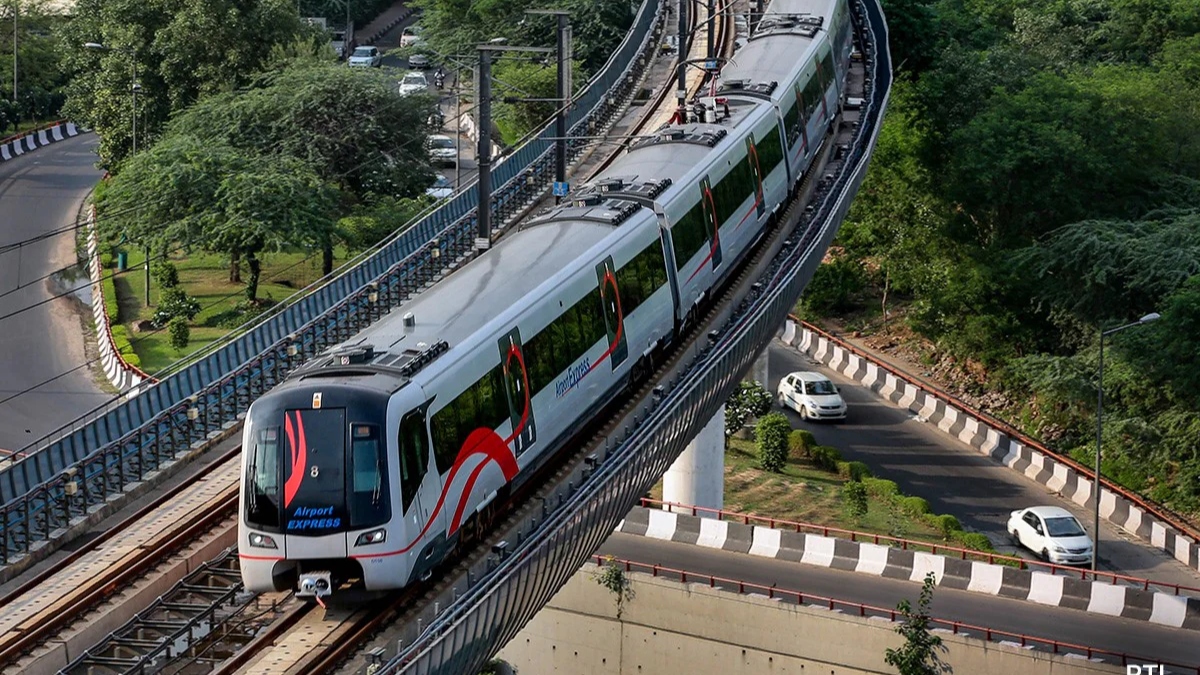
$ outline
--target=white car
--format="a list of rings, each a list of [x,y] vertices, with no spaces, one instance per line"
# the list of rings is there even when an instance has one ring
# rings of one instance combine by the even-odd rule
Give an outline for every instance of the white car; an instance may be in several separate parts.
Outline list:
[[[424,41],[421,37],[421,26],[414,24],[403,29],[400,41],[400,47],[417,46],[423,45]]]
[[[1006,528],[1014,542],[1030,550],[1045,560],[1057,564],[1081,564],[1090,562],[1093,554],[1093,542],[1077,519],[1064,508],[1052,506],[1041,506],[1012,511]]]
[[[423,73],[413,71],[405,75],[399,86],[399,91],[400,95],[405,96],[417,93],[422,93],[428,90],[428,81]]]
[[[797,371],[784,376],[779,383],[777,394],[780,406],[793,409],[805,420],[820,419],[846,419],[847,408],[835,385],[825,376],[815,372]]]
[[[454,192],[454,187],[445,176],[440,174],[436,176],[434,184],[426,190],[425,194],[436,199],[443,199],[451,196]]]
[[[348,59],[349,66],[354,67],[380,67],[382,63],[382,57],[378,49],[373,46],[360,46],[355,49]]]
[[[427,138],[426,146],[431,162],[438,164],[444,164],[455,165],[458,155],[457,149],[454,142],[450,137],[442,135],[432,135]]]

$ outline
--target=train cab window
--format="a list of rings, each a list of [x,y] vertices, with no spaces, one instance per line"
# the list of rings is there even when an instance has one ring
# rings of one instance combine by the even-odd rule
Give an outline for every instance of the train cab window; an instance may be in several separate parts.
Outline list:
[[[822,98],[822,89],[820,79],[814,72],[805,84],[802,92],[805,105],[805,116],[811,119],[821,102]]]
[[[280,526],[279,483],[280,474],[279,455],[279,427],[269,427],[258,430],[247,465],[246,514],[246,523],[262,527],[276,528]]]
[[[423,411],[409,412],[402,420],[399,431],[402,509],[407,512],[418,491],[427,469],[429,449]]]
[[[351,424],[351,489],[349,502],[351,527],[356,528],[372,526],[386,521],[390,514],[386,475],[387,471],[386,458],[381,446],[380,434],[376,425]]]

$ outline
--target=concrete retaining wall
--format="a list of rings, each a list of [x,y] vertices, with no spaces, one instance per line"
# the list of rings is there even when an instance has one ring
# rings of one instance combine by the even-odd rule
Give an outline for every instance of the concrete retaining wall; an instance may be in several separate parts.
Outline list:
[[[788,320],[781,341],[811,356],[829,367],[871,389],[884,398],[917,415],[935,427],[1009,467],[1063,495],[1080,505],[1090,507],[1093,503],[1093,481],[1090,476],[1082,476],[1069,466],[992,426],[948,400],[888,371],[878,363],[850,351],[840,344]],[[1191,568],[1200,570],[1200,546],[1194,539],[1142,509],[1115,492],[1102,487],[1100,506],[1102,516],[1126,531],[1163,550]]]
[[[634,597],[624,603],[621,619],[617,618],[615,594],[596,583],[597,566],[586,564],[498,655],[524,673],[578,675],[691,675],[709,673],[759,675],[767,673],[857,675],[895,673],[884,661],[885,650],[903,644],[891,621],[867,618],[769,599],[761,595],[741,595],[696,584],[682,584],[638,573],[629,574]],[[976,675],[1092,675],[1125,673],[1122,667],[958,635],[939,631],[945,647],[940,659],[955,672]]]
[[[1200,599],[1144,590],[1102,581],[1089,581],[1033,570],[1022,570],[1011,567],[813,534],[746,525],[636,506],[618,526],[618,532],[745,553],[813,565],[919,582],[931,571],[940,586],[1145,621],[1181,628],[1200,630]]]
[[[95,211],[90,209],[87,224],[88,231],[87,246],[90,278],[92,282],[92,309],[100,361],[107,379],[125,395],[131,397],[140,392],[140,386],[144,381],[152,384],[155,380],[139,369],[126,363],[122,358],[114,345],[102,290],[102,281],[105,271],[101,265],[95,224]]]
[[[34,151],[41,147],[60,141],[66,138],[76,136],[85,131],[78,128],[72,123],[67,122],[45,129],[30,132],[20,137],[8,140],[0,145],[0,163],[9,161],[28,152]]]

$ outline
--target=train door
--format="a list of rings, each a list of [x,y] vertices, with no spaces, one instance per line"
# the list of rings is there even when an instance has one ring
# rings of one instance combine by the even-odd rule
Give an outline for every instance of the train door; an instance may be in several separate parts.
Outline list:
[[[720,222],[709,177],[705,176],[700,182],[701,196],[701,201],[705,223],[708,230],[710,250],[708,255],[713,271],[719,268],[722,262],[722,252],[719,234]]]
[[[403,514],[403,530],[405,541],[414,543],[407,554],[410,570],[422,568],[420,557],[428,555],[433,549],[426,545],[426,539],[430,532],[437,532],[430,522],[430,510],[440,487],[435,480],[432,487],[422,494],[430,460],[430,446],[426,418],[428,403],[404,415],[399,426],[401,510]]]
[[[617,283],[615,265],[610,255],[595,266],[597,275],[608,344],[609,356],[613,372],[628,359],[627,337],[624,324],[624,313],[620,304],[620,290]]]
[[[499,339],[498,344],[512,432],[510,442],[515,456],[519,457],[535,443],[537,438],[537,431],[532,402],[532,398],[535,392],[529,390],[528,368],[524,360],[524,356],[519,328],[514,327],[510,332]]]
[[[347,556],[345,537],[324,537],[343,531],[348,520],[346,505],[346,439],[347,429],[344,408],[289,410],[285,412],[284,434],[285,438],[284,530],[290,537],[288,555],[294,557],[338,558]]]

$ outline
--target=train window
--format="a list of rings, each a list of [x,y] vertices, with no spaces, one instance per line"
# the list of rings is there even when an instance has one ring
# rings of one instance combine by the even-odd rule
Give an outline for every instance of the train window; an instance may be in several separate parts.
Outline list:
[[[617,281],[620,292],[622,314],[627,317],[652,294],[667,283],[665,264],[661,242],[656,240],[616,272]]]
[[[279,490],[279,427],[270,427],[259,430],[247,465],[246,516],[247,523],[263,527],[280,527]]]
[[[402,419],[399,430],[402,510],[407,512],[426,474],[428,458],[428,446],[423,411],[414,411],[405,415]]]
[[[834,71],[832,49],[825,53],[820,62],[818,71],[821,75],[822,89],[823,92],[828,91],[828,88],[832,85],[835,75]]]
[[[783,160],[783,151],[777,127],[773,126],[758,142],[756,146],[760,163],[764,176],[771,174]]]
[[[784,114],[784,127],[787,134],[789,147],[795,147],[796,143],[800,140],[803,130],[803,114],[804,107],[802,94],[798,84],[793,86],[795,102]]]
[[[605,338],[607,330],[604,322],[602,301],[597,281],[597,286],[524,344],[523,350],[530,373],[530,390],[534,395],[551,384],[589,349],[599,341]]]
[[[741,205],[756,193],[756,183],[754,175],[745,155],[736,161],[731,169],[713,188],[713,194],[718,221],[723,226],[733,219],[735,226],[742,216],[739,212]]]
[[[388,493],[386,489],[387,481],[386,459],[381,449],[380,437],[376,425],[351,424],[351,465],[350,526],[354,528],[367,527],[385,522],[390,514]]]
[[[808,79],[803,88],[803,97],[805,104],[805,116],[810,119],[820,103],[822,99],[822,90],[821,85],[817,76],[813,74]]]
[[[704,211],[701,203],[697,202],[671,229],[671,239],[678,269],[682,270],[684,266],[704,245],[708,238],[707,230],[704,219]]]
[[[438,471],[443,474],[451,468],[465,442],[472,432],[479,428],[496,429],[511,418],[505,393],[501,366],[497,365],[483,377],[458,396],[448,405],[433,415],[433,440]]]

